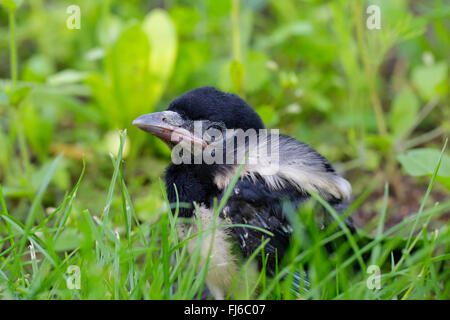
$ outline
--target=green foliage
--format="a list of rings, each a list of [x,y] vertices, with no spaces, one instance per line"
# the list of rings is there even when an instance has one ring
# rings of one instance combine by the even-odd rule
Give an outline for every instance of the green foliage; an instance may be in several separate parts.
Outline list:
[[[166,108],[170,100],[187,90],[207,84],[240,94],[255,108],[268,128],[279,128],[281,133],[291,135],[321,151],[352,184],[355,201],[345,215],[353,215],[362,229],[354,236],[336,229],[342,220],[320,231],[313,216],[321,202],[332,217],[337,215],[315,194],[314,201],[289,217],[296,230],[292,245],[275,278],[257,275],[259,289],[247,287],[241,298],[255,296],[261,299],[291,299],[289,272],[308,267],[312,290],[303,298],[328,299],[447,299],[450,288],[448,265],[449,235],[448,223],[450,178],[448,149],[441,150],[450,128],[448,56],[450,45],[448,34],[449,6],[442,0],[307,1],[287,0],[172,1],[0,0],[0,203],[0,297],[23,299],[199,299],[207,267],[198,271],[199,251],[189,257],[185,241],[179,241],[175,228],[179,218],[170,214],[160,179],[171,155],[164,143],[133,128],[130,122],[139,115]],[[382,289],[373,291],[366,288],[368,262],[382,266]],[[66,28],[67,6],[75,4],[81,7],[81,30]],[[368,30],[366,7],[371,3],[381,8],[381,29]],[[82,290],[67,289],[68,266],[81,266]],[[199,249],[203,241],[222,224],[195,233]],[[323,247],[337,242],[339,250],[332,256]],[[392,252],[400,253],[400,260],[390,265]],[[234,280],[244,283],[245,271]],[[364,267],[357,273],[354,266]]]
[[[21,5],[23,1],[21,0],[2,0],[1,3],[2,4],[11,12],[13,12]]]
[[[174,65],[177,49],[177,41],[173,24],[168,15],[164,11],[155,9],[146,16],[142,24],[133,24],[122,31],[115,42],[109,48],[105,58],[106,80],[97,74],[93,74],[86,80],[102,110],[106,120],[111,128],[119,128],[127,126],[139,115],[153,111],[163,92],[166,87]]]
[[[200,248],[209,235],[225,225],[212,225],[205,229],[199,223],[197,231],[181,242],[177,237],[176,226],[180,218],[169,213],[167,208],[160,213],[158,223],[141,222],[137,217],[124,177],[122,150],[127,135],[124,131],[120,136],[120,145],[117,157],[112,159],[113,174],[103,216],[99,218],[88,211],[78,209],[74,204],[85,174],[84,165],[77,183],[70,193],[66,194],[60,206],[44,217],[39,215],[39,204],[61,160],[61,156],[55,159],[45,171],[25,225],[10,214],[0,185],[1,218],[6,226],[8,236],[0,241],[3,247],[9,240],[11,247],[0,254],[2,261],[0,272],[0,294],[1,298],[53,299],[191,299],[200,297],[205,279],[205,272],[208,262],[200,268]],[[290,289],[289,271],[301,269],[307,263],[310,270],[311,290],[304,293],[303,298],[326,299],[368,298],[387,299],[415,299],[433,296],[445,298],[438,286],[444,284],[449,272],[436,273],[449,257],[444,248],[437,250],[437,254],[431,255],[440,246],[448,245],[450,234],[447,227],[427,238],[427,232],[416,235],[396,265],[382,269],[381,290],[366,290],[367,273],[355,270],[353,264],[358,258],[363,265],[362,255],[370,255],[374,264],[380,265],[389,264],[390,252],[403,244],[403,240],[398,237],[402,230],[414,230],[419,217],[427,220],[422,228],[426,229],[431,218],[450,208],[449,201],[423,211],[416,217],[410,217],[391,229],[383,231],[384,218],[380,220],[376,237],[369,237],[361,233],[352,236],[340,216],[315,193],[314,198],[323,205],[336,220],[327,230],[319,231],[308,206],[298,214],[289,214],[296,231],[293,240],[292,251],[288,254],[295,258],[284,262],[272,280],[261,275],[257,279],[256,285],[266,289],[257,293],[255,285],[247,289],[240,298],[257,297],[263,299],[296,299]],[[115,229],[112,225],[113,216],[108,214],[113,200],[112,196],[116,186],[119,190],[123,223],[123,228]],[[69,285],[72,274],[68,271],[70,266],[81,266],[80,289],[72,289]],[[334,242],[343,239],[341,249],[333,256],[329,256],[324,249],[325,244]],[[223,201],[217,205],[215,212],[220,212],[238,177],[239,171],[233,179]],[[187,242],[190,238],[198,242],[193,254],[188,255]],[[234,282],[245,281],[245,266]],[[387,192],[384,193],[385,212],[387,208]],[[337,223],[344,231],[335,232]],[[422,277],[411,277],[418,272]],[[15,242],[14,238],[21,236],[20,241]],[[19,259],[23,253],[28,259]],[[24,243],[31,243],[25,249]]]
[[[440,157],[440,150],[423,148],[419,149],[409,150],[406,155],[398,155],[398,160],[406,171],[409,174],[413,176],[431,176],[438,161]],[[447,155],[443,155],[441,164],[438,172],[437,173],[437,180],[445,185],[450,190],[450,157]]]
[[[412,76],[412,80],[416,86],[422,98],[426,99],[430,99],[436,95],[436,94],[444,96],[447,92],[448,86],[446,82],[447,78],[447,74],[448,66],[446,62],[443,61],[438,63],[430,65],[424,66],[417,66],[413,71]]]
[[[402,137],[407,131],[417,116],[419,109],[419,100],[413,92],[408,86],[396,95],[393,101],[393,105],[390,111],[389,116],[389,122],[392,133],[395,138]]]

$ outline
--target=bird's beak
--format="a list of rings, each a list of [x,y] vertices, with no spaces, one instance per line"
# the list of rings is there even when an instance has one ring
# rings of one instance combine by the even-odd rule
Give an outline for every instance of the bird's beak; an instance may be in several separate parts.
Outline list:
[[[205,141],[200,137],[196,137],[194,133],[182,127],[183,121],[177,112],[167,111],[162,112],[159,112],[142,115],[134,120],[132,124],[143,130],[152,134],[166,142],[171,142],[175,144],[181,143],[193,146],[197,146],[203,149],[205,149],[207,145]]]

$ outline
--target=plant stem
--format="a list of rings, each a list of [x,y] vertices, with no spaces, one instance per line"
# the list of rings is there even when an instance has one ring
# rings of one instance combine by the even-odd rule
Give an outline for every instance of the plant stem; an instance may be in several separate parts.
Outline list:
[[[372,105],[375,115],[379,134],[382,136],[387,136],[387,128],[380,100],[377,93],[374,79],[376,79],[376,70],[372,70],[372,68],[366,46],[365,45],[363,35],[363,26],[361,14],[362,10],[361,5],[362,5],[361,1],[353,1],[353,14],[355,21],[356,33],[357,41],[357,45],[361,54],[362,63]]]
[[[435,97],[429,101],[421,110],[417,117],[409,127],[407,131],[402,136],[399,140],[403,141],[412,134],[414,130],[437,105],[439,101],[439,97]]]
[[[375,80],[377,76],[378,70],[370,63],[370,59],[364,39],[363,28],[364,28],[362,20],[362,1],[354,1],[352,5],[354,21],[356,29],[357,46],[361,54],[361,58],[372,107],[375,114],[379,136],[388,137],[388,132],[380,99],[377,93]],[[386,171],[396,196],[400,202],[404,200],[404,190],[396,161],[394,155],[394,147],[391,147],[386,154]]]
[[[18,61],[17,54],[16,31],[15,10],[10,8],[9,13],[9,28],[10,38],[9,42],[10,50],[10,66],[11,78],[13,87],[13,91],[17,88],[18,78]],[[28,149],[27,151],[26,139],[22,122],[21,123],[20,115],[19,104],[13,111],[14,122],[16,126],[17,130],[19,146],[20,151],[22,158],[24,170],[27,177],[31,177],[30,163]]]
[[[230,67],[231,76],[235,91],[242,96],[244,95],[243,84],[244,73],[245,71],[243,66],[242,57],[241,39],[240,32],[240,25],[239,21],[240,13],[240,5],[239,0],[232,0],[231,14],[232,26],[233,57],[233,62]]]
[[[30,159],[27,147],[26,138],[24,130],[23,124],[21,121],[19,108],[18,108],[14,110],[14,118],[17,131],[19,145],[19,149],[22,157],[23,165],[25,173],[28,178],[31,177],[31,168]]]
[[[403,146],[405,150],[415,147],[418,145],[425,143],[442,135],[446,133],[447,129],[443,126],[440,126],[436,128],[421,135],[417,137],[415,137],[405,142]]]
[[[13,85],[13,89],[17,87],[17,57],[16,36],[15,14],[15,10],[9,10],[9,22],[10,44],[10,61],[11,77]]]
[[[237,62],[242,62],[242,55],[241,46],[240,31],[239,18],[240,6],[239,1],[241,0],[232,0],[232,23],[233,29],[232,27],[233,45],[233,52],[234,60],[239,61]]]

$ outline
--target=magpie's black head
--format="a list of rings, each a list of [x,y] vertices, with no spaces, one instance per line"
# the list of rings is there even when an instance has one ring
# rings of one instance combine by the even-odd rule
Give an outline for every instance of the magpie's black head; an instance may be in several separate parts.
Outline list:
[[[251,128],[256,129],[260,129],[264,128],[264,124],[258,114],[254,111],[252,107],[236,94],[228,93],[223,92],[213,87],[201,87],[187,92],[180,96],[170,103],[168,110],[178,112],[184,119],[197,120],[207,120],[215,122],[220,122],[224,123],[227,129],[241,129],[246,130]]]
[[[264,124],[259,116],[252,107],[236,94],[228,93],[223,92],[213,87],[201,87],[187,92],[172,101],[166,111],[143,115],[134,120],[132,123],[141,129],[150,133],[158,137],[171,146],[182,141],[205,148],[208,142],[203,139],[202,136],[194,135],[194,122],[201,122],[202,133],[211,128],[222,132],[226,129],[240,129],[244,130],[253,129],[257,130],[264,128]]]

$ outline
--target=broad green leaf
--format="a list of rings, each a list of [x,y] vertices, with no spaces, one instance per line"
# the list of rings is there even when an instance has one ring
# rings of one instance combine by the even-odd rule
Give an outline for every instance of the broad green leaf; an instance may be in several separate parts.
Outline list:
[[[389,114],[389,124],[394,137],[397,138],[404,134],[410,125],[416,117],[419,109],[419,101],[413,91],[408,87],[397,94],[394,99],[392,108]]]
[[[17,106],[23,101],[24,101],[29,94],[31,90],[31,87],[27,86],[22,86],[11,90],[9,93],[9,101],[12,106]]]
[[[105,122],[110,124],[110,127],[120,127],[120,122],[121,116],[119,108],[117,106],[118,104],[113,93],[112,89],[112,85],[108,83],[98,74],[92,74],[85,79],[85,83],[90,87],[92,94],[95,98],[99,106],[102,110],[104,114],[108,114],[108,117],[102,117]]]
[[[250,51],[247,55],[245,66],[245,73],[244,80],[246,92],[250,93],[259,89],[263,85],[267,82],[269,76],[269,72],[267,68],[267,64],[268,58],[266,54],[262,52],[254,51]]]
[[[177,50],[177,42],[175,29],[167,13],[160,9],[155,9],[148,14],[142,24],[133,24],[122,31],[110,48],[106,56],[105,61],[107,78],[105,79],[98,75],[92,75],[86,79],[86,83],[90,86],[93,94],[107,116],[107,120],[111,128],[121,128],[129,126],[134,118],[142,114],[153,111],[155,105],[159,100],[166,86],[173,69]]]
[[[62,71],[57,73],[51,76],[47,79],[47,83],[54,86],[66,84],[80,83],[82,81],[87,77],[87,73],[85,72],[78,71],[74,70],[64,70]]]
[[[450,190],[450,177],[445,177],[437,176],[436,179],[438,181],[448,189]]]
[[[150,45],[147,36],[140,25],[135,24],[124,30],[110,51],[106,58],[107,69],[111,85],[109,94],[115,96],[115,102],[113,106],[103,105],[105,111],[111,108],[115,105],[116,109],[111,111],[111,115],[115,118],[116,125],[120,127],[127,126],[137,116],[151,111],[153,95],[150,85],[149,66]],[[98,80],[94,82],[96,83],[98,91],[106,88]],[[104,93],[98,92],[102,95]]]
[[[1,0],[0,3],[4,5],[9,11],[14,11],[22,4],[23,0]]]
[[[154,9],[146,16],[142,24],[142,28],[147,36],[150,44],[151,50],[149,58],[148,66],[150,73],[151,81],[151,91],[149,95],[153,102],[157,102],[161,96],[172,73],[177,53],[177,37],[175,27],[167,12],[161,9]]]
[[[397,158],[400,163],[407,173],[413,176],[430,176],[432,175],[437,164],[440,155],[440,151],[435,149],[430,149],[425,148],[421,149],[417,149],[411,150],[405,155],[398,155]],[[448,187],[450,186],[450,156],[443,154],[441,163],[438,174],[436,179]]]
[[[446,80],[448,67],[444,61],[431,65],[423,66],[419,66],[414,69],[412,73],[412,81],[416,86],[420,94],[424,99],[429,100],[434,96],[438,94],[442,95],[446,93],[447,87],[439,85]]]

